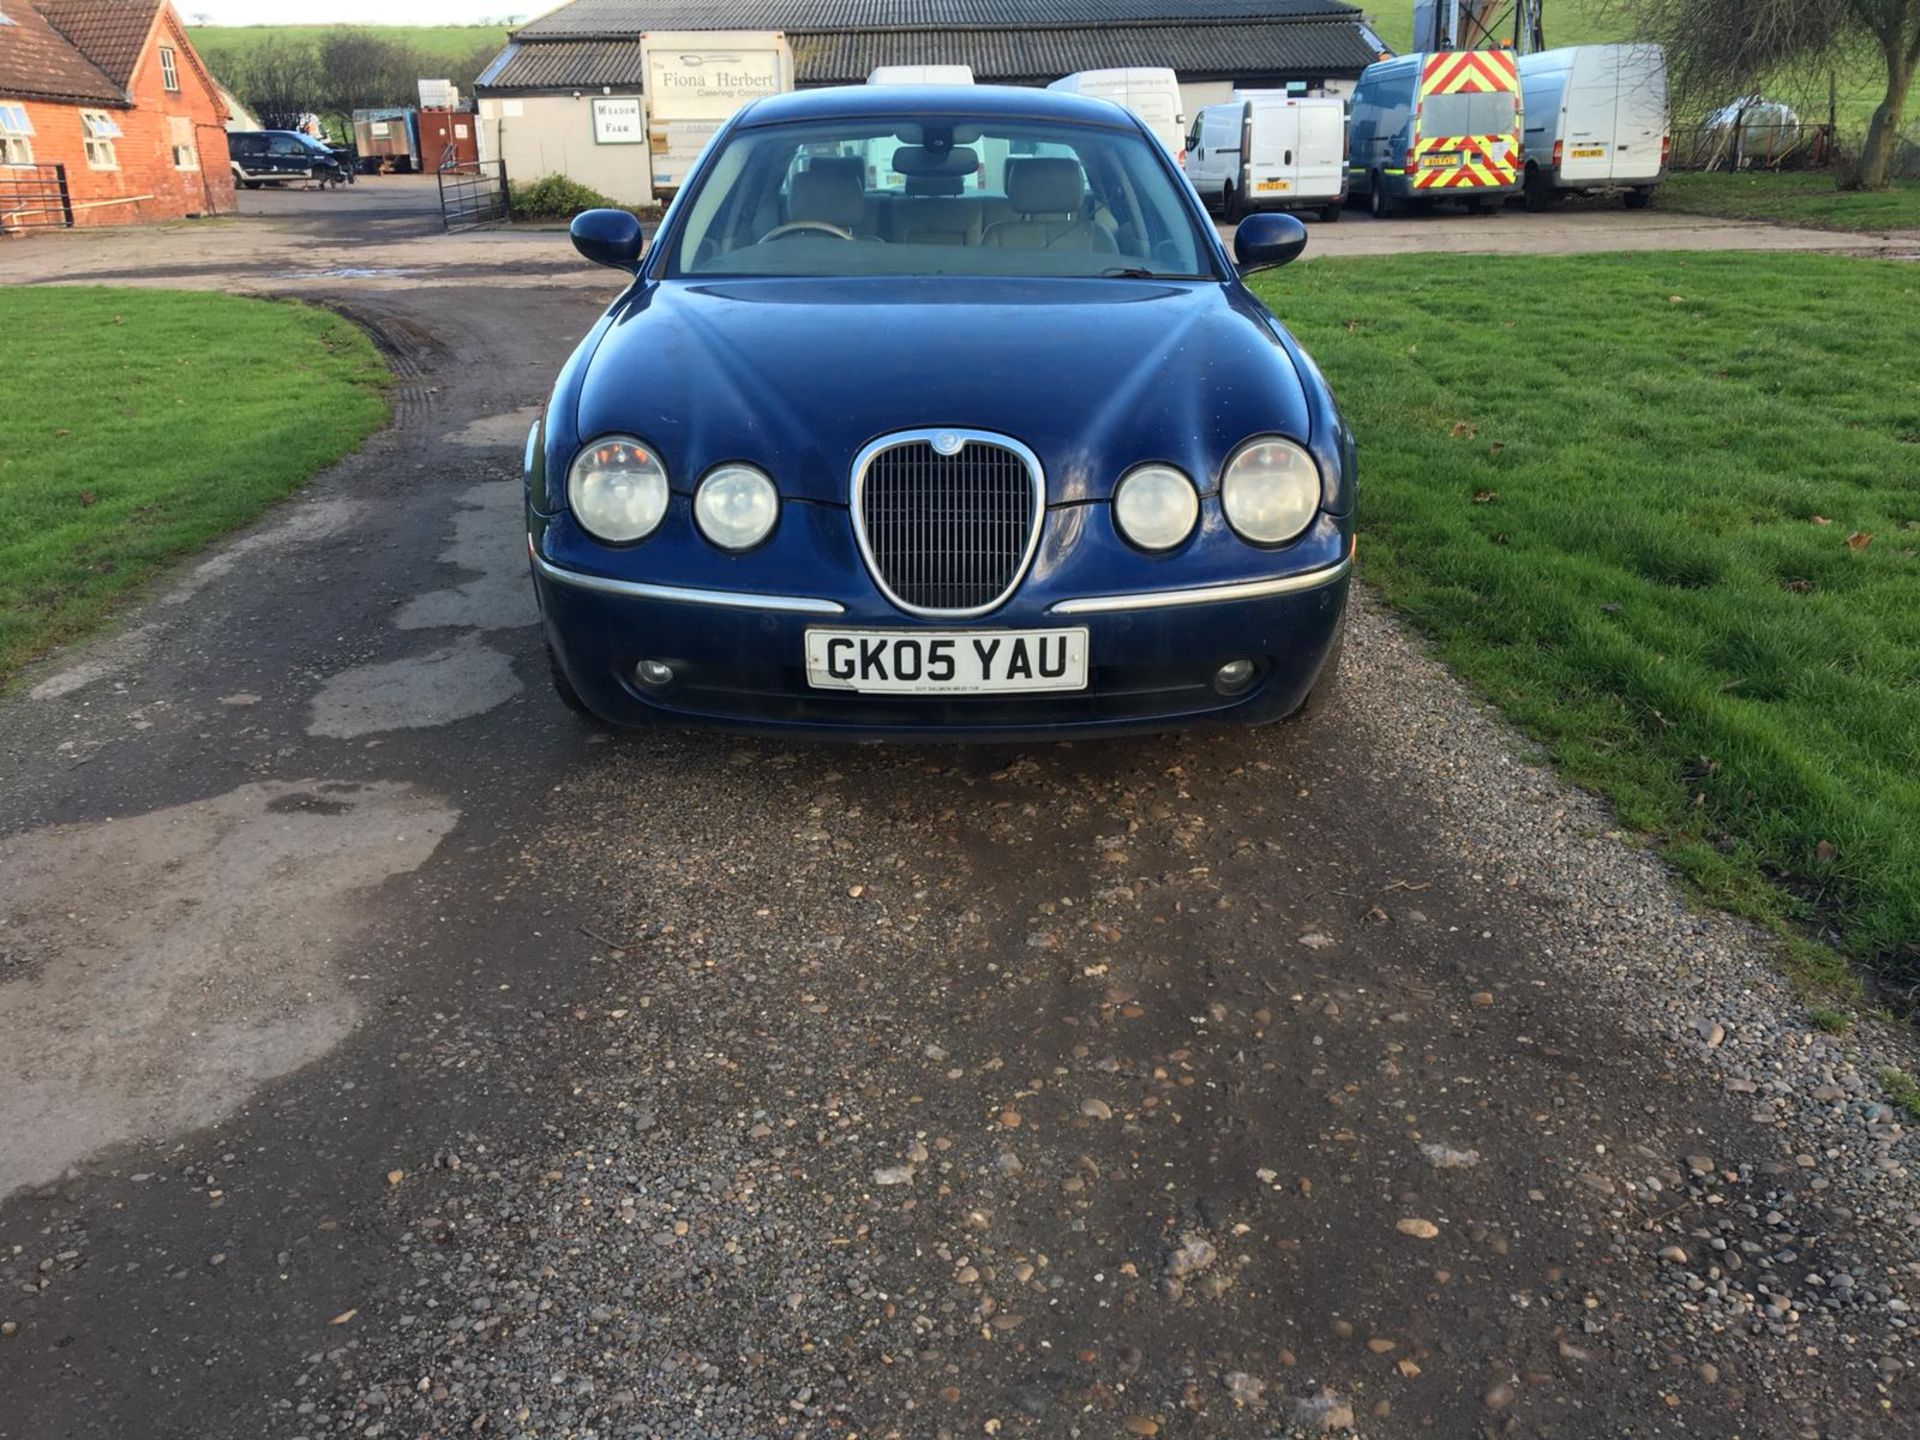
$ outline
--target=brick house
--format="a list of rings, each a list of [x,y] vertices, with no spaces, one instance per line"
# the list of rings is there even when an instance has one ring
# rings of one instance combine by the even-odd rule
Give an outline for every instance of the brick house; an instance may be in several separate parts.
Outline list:
[[[52,224],[124,224],[234,211],[235,201],[224,130],[227,110],[216,85],[188,40],[179,17],[167,0],[0,0],[0,229],[17,230]]]

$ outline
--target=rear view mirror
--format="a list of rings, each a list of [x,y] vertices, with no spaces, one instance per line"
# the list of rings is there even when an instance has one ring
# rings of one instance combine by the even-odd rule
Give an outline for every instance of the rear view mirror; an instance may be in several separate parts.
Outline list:
[[[1236,264],[1242,273],[1285,265],[1297,258],[1306,248],[1308,238],[1305,224],[1290,214],[1268,212],[1252,214],[1240,221],[1235,231],[1233,243]]]
[[[637,270],[644,245],[644,238],[639,220],[625,210],[603,208],[585,211],[575,217],[570,226],[570,235],[575,248],[584,257],[592,262],[631,273]]]

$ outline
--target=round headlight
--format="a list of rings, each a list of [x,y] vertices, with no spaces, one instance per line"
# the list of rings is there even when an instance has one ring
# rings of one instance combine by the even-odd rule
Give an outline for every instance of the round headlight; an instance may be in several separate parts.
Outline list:
[[[636,541],[650,535],[664,519],[669,503],[668,477],[663,466],[644,443],[627,437],[604,437],[585,446],[575,458],[568,475],[568,503],[579,523],[596,538],[617,543]]]
[[[1181,543],[1192,533],[1199,514],[1199,496],[1192,482],[1181,471],[1165,465],[1146,465],[1129,472],[1119,484],[1112,499],[1115,522],[1123,535],[1140,548],[1152,551],[1167,550]]]
[[[760,544],[773,529],[779,514],[779,499],[773,482],[762,472],[746,465],[730,464],[717,467],[702,480],[696,492],[693,506],[696,524],[709,541],[726,550],[743,551]]]
[[[1245,444],[1229,461],[1221,482],[1221,503],[1230,526],[1243,538],[1255,544],[1274,545],[1293,539],[1309,525],[1320,505],[1322,485],[1317,465],[1308,453],[1293,442],[1277,438],[1265,438]]]

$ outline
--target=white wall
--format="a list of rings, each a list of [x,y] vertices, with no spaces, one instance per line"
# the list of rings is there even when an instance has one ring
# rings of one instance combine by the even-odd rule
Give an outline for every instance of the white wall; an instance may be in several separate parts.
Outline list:
[[[481,152],[484,159],[504,159],[509,180],[517,185],[560,173],[625,205],[639,205],[653,201],[647,144],[596,144],[594,137],[591,101],[599,92],[584,92],[579,96],[484,97],[479,100]]]

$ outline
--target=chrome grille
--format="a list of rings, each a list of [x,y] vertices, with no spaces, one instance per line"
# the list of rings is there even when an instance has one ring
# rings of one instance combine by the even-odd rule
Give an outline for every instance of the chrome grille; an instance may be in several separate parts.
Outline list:
[[[954,617],[983,614],[1000,605],[1020,582],[1037,542],[1044,503],[1044,485],[1038,461],[1027,448],[1006,437],[971,431],[939,430],[893,434],[867,447],[856,462],[852,495],[856,534],[869,568],[890,601],[910,613]]]

